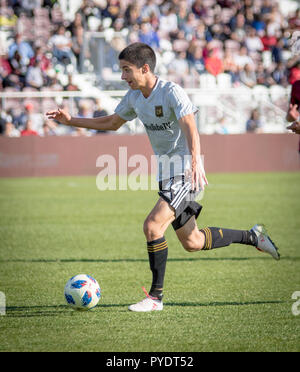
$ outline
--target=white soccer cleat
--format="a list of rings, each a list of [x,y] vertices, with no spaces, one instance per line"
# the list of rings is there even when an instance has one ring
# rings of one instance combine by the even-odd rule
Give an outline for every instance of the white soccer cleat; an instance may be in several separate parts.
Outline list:
[[[128,307],[129,310],[135,312],[142,312],[159,311],[163,310],[163,302],[157,298],[150,296],[147,292],[143,286],[143,291],[145,292],[146,296],[146,298],[139,302]]]
[[[258,243],[256,248],[261,251],[264,252],[269,253],[275,260],[279,260],[280,259],[280,255],[276,246],[269,236],[268,235],[265,226],[261,224],[257,224],[250,230],[255,233],[257,237]]]

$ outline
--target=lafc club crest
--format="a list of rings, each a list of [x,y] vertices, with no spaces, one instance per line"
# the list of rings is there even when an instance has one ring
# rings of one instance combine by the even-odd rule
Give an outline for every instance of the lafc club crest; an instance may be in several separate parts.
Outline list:
[[[161,106],[155,106],[155,113],[157,117],[163,117],[163,107]]]

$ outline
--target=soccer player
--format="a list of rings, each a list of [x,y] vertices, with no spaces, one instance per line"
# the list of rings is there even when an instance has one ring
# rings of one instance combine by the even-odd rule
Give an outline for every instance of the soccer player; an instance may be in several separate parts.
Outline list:
[[[201,160],[200,139],[194,116],[197,110],[181,87],[174,83],[160,79],[155,74],[156,56],[151,47],[142,43],[133,43],[124,49],[119,56],[120,67],[122,72],[121,78],[127,82],[130,88],[116,108],[113,115],[96,118],[76,118],[60,109],[46,113],[48,118],[57,120],[64,124],[79,127],[89,128],[97,130],[117,130],[127,121],[139,117],[144,125],[154,151],[158,159],[159,199],[144,222],[144,232],[146,240],[150,267],[152,274],[152,283],[149,293],[143,288],[147,296],[142,301],[129,306],[129,310],[139,312],[163,310],[163,287],[168,251],[168,246],[164,234],[171,223],[178,238],[184,248],[190,252],[205,250],[228,246],[232,243],[239,243],[253,246],[272,255],[274,259],[279,260],[279,254],[276,247],[267,234],[262,225],[256,225],[250,230],[235,230],[216,227],[207,227],[199,230],[196,220],[200,213],[202,208],[195,200],[198,194],[208,183]]]
[[[289,126],[286,128],[291,130],[295,133],[300,134],[300,80],[296,80],[292,86],[291,96],[290,101],[290,103],[286,118],[288,122],[294,122]],[[299,144],[299,153],[300,151],[300,142]]]

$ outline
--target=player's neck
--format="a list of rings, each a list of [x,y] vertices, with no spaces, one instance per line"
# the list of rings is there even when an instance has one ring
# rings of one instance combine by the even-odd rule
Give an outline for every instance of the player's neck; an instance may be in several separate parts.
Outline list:
[[[147,79],[144,86],[140,87],[140,89],[144,97],[147,98],[150,96],[157,82],[158,78],[158,77],[153,74],[151,74]]]

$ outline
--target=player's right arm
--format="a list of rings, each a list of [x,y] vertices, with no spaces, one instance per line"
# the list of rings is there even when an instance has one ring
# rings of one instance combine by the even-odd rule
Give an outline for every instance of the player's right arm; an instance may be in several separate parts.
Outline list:
[[[46,115],[48,119],[56,120],[65,125],[84,128],[88,129],[101,130],[115,131],[119,129],[127,120],[122,119],[119,115],[115,114],[94,118],[81,118],[73,117],[67,112],[58,108],[57,110],[47,112]]]

